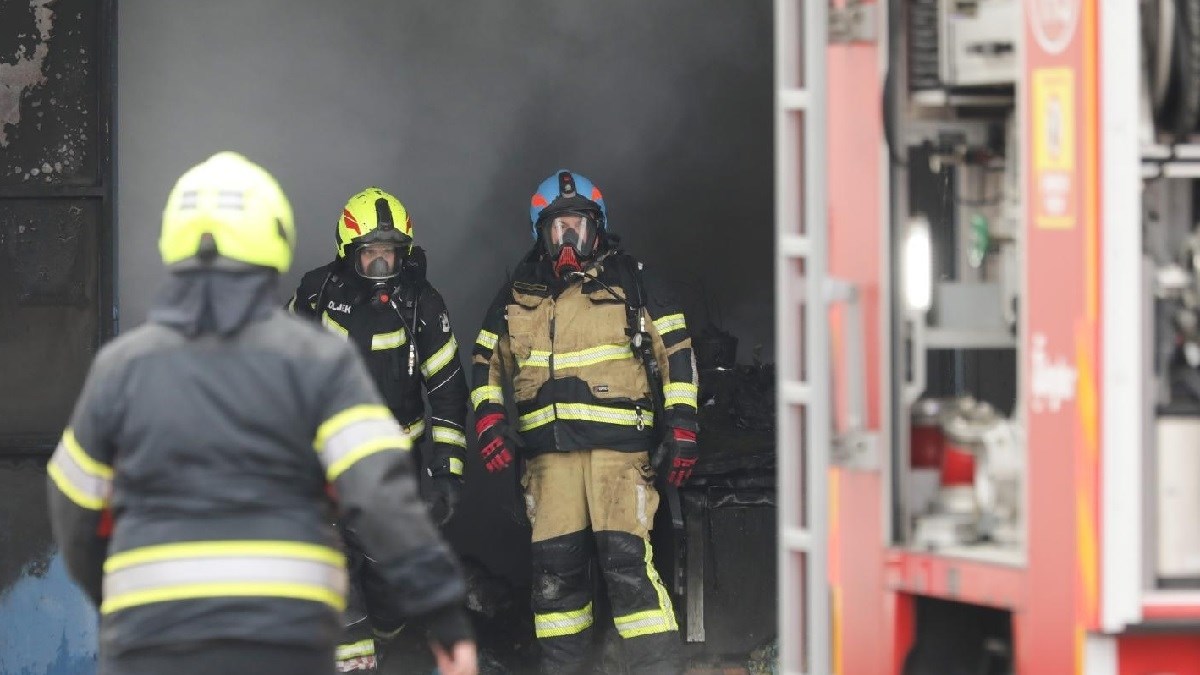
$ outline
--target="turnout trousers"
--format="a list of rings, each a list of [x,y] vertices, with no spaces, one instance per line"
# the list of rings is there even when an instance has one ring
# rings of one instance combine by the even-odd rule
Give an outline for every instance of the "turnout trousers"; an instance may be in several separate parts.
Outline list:
[[[528,460],[522,482],[528,516],[532,527],[532,602],[536,634],[542,655],[541,666],[543,673],[576,673],[587,667],[593,639],[593,594],[592,565],[595,560],[604,579],[616,629],[621,638],[623,657],[631,673],[680,673],[680,650],[678,626],[670,597],[654,566],[649,536],[659,499],[646,452],[633,453],[596,449],[539,455]]]

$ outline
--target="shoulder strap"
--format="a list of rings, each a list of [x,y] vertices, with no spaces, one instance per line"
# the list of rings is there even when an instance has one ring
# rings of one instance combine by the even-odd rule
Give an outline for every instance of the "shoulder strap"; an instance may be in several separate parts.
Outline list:
[[[646,299],[642,273],[642,264],[629,256],[618,253],[613,256],[624,292],[627,323],[627,332],[630,336],[632,348],[638,355],[646,372],[655,414],[655,427],[660,433],[663,428],[662,419],[665,405],[661,370],[653,351],[650,336],[645,326],[646,314]]]
[[[320,317],[324,307],[324,303],[325,291],[331,280],[335,280],[336,276],[334,272],[337,261],[335,261],[326,265],[326,273],[317,294],[315,304],[314,311],[317,317]]]

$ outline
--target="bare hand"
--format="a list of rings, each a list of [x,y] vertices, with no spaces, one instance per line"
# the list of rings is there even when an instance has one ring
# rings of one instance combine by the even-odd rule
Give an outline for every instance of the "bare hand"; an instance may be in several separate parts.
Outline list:
[[[453,645],[449,652],[436,642],[431,642],[430,647],[433,652],[440,675],[477,675],[478,671],[476,648],[474,641],[459,641]]]

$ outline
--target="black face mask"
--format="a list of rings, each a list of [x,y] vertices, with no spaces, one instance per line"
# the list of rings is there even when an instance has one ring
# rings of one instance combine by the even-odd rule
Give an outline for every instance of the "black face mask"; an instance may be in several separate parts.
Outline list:
[[[390,265],[382,258],[375,258],[369,265],[366,270],[366,276],[370,278],[377,278],[390,276],[393,272]]]

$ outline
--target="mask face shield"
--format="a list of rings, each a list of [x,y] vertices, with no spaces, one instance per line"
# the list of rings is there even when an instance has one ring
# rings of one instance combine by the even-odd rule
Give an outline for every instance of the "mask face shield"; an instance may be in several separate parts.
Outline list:
[[[597,249],[598,230],[595,218],[590,214],[582,212],[566,212],[545,219],[539,226],[542,244],[553,259],[559,258],[563,248],[570,247],[574,249],[575,254],[582,258],[590,257]]]
[[[354,256],[355,271],[363,278],[371,280],[385,280],[398,274],[400,266],[401,256],[399,247],[390,243],[374,243],[359,247]]]

